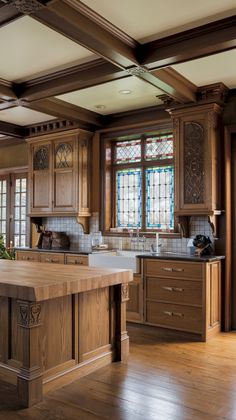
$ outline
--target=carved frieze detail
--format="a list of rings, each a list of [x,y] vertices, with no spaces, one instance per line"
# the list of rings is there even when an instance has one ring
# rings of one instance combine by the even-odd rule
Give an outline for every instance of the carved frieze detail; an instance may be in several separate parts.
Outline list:
[[[41,324],[41,304],[39,303],[34,303],[23,301],[18,301],[18,309],[19,307],[18,316],[18,325],[19,325],[23,327],[29,328],[37,326]]]
[[[122,284],[121,289],[121,301],[124,302],[129,300],[129,285],[127,284]]]
[[[44,5],[40,2],[36,0],[12,0],[11,3],[18,11],[24,14],[29,15],[34,13],[44,7]]]
[[[205,185],[204,160],[204,130],[202,126],[198,123],[192,122],[186,122],[184,125],[184,191],[184,204],[199,204],[204,203]]]

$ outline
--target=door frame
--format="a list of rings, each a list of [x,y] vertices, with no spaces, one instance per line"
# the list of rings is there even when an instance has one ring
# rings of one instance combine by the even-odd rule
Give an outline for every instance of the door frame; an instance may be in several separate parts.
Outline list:
[[[231,195],[232,181],[231,167],[232,161],[232,157],[231,152],[232,148],[233,134],[236,134],[236,124],[224,127],[224,161],[225,181],[224,185],[225,195],[225,258],[225,276],[224,293],[225,297],[224,306],[225,331],[230,331],[232,327],[232,304],[231,300],[232,290],[232,239],[232,199]]]

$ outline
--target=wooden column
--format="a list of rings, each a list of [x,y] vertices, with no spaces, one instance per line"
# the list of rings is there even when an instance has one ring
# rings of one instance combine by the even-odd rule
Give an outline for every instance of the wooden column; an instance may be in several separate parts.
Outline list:
[[[113,343],[113,350],[114,348],[113,357],[113,361],[126,361],[129,353],[129,339],[126,328],[126,303],[129,299],[129,284],[119,284],[113,287],[113,291],[114,305],[112,313],[113,313],[113,322],[112,322],[114,338]]]
[[[28,407],[41,401],[42,401],[42,370],[40,336],[41,314],[41,304],[39,303],[24,301],[18,301],[18,325],[22,328],[23,336],[23,363],[17,378],[17,386],[18,396],[23,406]]]

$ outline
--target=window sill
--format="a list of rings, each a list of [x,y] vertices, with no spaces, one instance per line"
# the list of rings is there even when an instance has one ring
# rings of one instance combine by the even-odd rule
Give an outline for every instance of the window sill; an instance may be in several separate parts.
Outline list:
[[[182,237],[181,233],[175,232],[153,232],[139,231],[139,235],[141,236],[145,236],[147,238],[154,238],[156,237],[156,233],[159,233],[159,238],[168,239],[181,239]],[[113,231],[104,231],[103,234],[103,236],[117,237],[130,237],[130,233],[125,231],[119,231],[121,232]],[[133,232],[133,237],[136,237],[136,231]]]

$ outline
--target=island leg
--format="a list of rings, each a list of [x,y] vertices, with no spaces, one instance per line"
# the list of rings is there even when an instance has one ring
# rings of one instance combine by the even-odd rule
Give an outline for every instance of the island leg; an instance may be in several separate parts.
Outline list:
[[[21,329],[22,327],[23,337],[23,364],[17,378],[17,386],[18,396],[22,405],[26,407],[29,407],[41,401],[42,401],[42,370],[40,336],[41,314],[41,304],[24,301],[18,301],[18,324]]]
[[[113,287],[113,315],[112,319],[113,329],[113,346],[114,350],[113,355],[113,361],[126,361],[129,353],[129,337],[127,333],[126,324],[126,303],[129,299],[129,284],[119,284]]]

